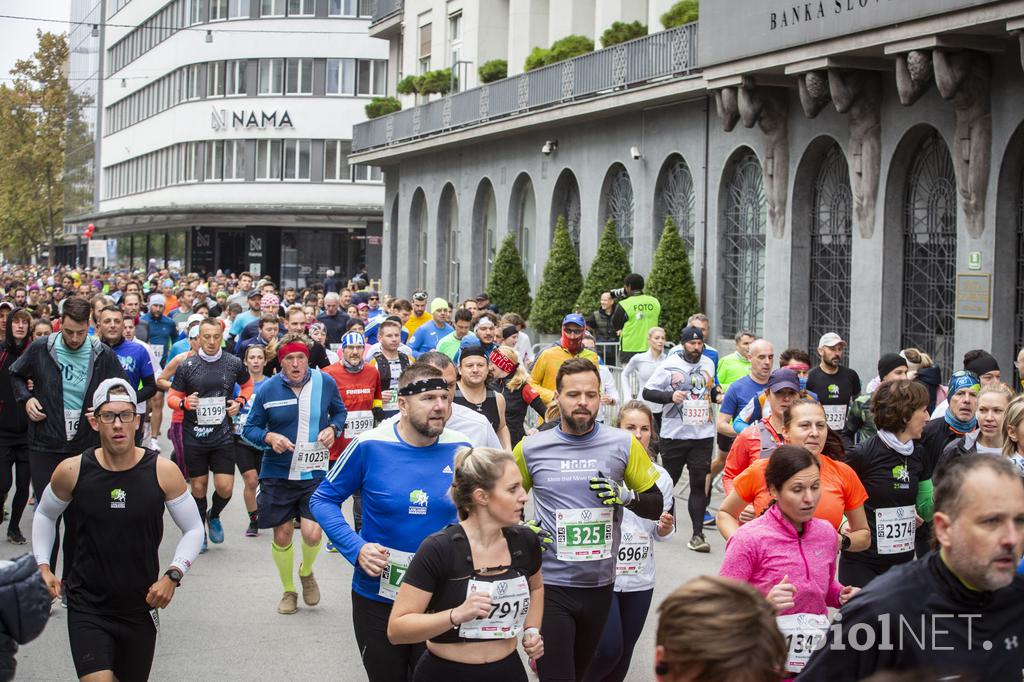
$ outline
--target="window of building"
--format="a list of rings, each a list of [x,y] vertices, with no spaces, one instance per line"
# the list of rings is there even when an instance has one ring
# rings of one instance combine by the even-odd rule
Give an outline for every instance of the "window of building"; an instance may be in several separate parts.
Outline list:
[[[374,6],[377,0],[358,0],[358,7],[357,12],[360,17],[372,17],[374,12]]]
[[[382,173],[379,167],[362,164],[357,164],[352,166],[352,173],[351,180],[354,182],[382,182]]]
[[[207,97],[223,96],[225,93],[225,62],[210,62],[207,66]]]
[[[201,64],[193,64],[186,67],[187,71],[186,99],[192,100],[201,98],[203,87],[203,83],[201,77]]]
[[[225,94],[229,96],[247,95],[245,77],[247,64],[246,60],[230,60],[226,62],[225,70],[226,74],[225,79],[226,85],[225,90]]]
[[[386,87],[387,62],[383,60],[359,60],[358,67],[357,95],[384,95]]]
[[[203,22],[202,0],[191,0],[189,8],[189,24],[192,25]]]
[[[284,156],[283,179],[288,180],[310,180],[310,162],[311,140],[284,140]]]
[[[284,71],[284,59],[259,59],[259,86],[258,93],[261,95],[279,95],[283,94]]]
[[[328,7],[328,16],[335,17],[339,16],[348,17],[355,17],[358,9],[356,0],[329,0]]]
[[[216,140],[206,142],[205,172],[204,180],[208,182],[216,181],[220,181],[224,179],[224,141]]]
[[[228,7],[228,19],[246,19],[250,18],[250,4],[249,0],[229,0]]]
[[[324,177],[325,181],[345,181],[350,179],[350,173],[347,161],[347,157],[351,150],[351,140],[325,140],[325,158]]]
[[[282,140],[257,140],[256,169],[256,180],[281,180]]]
[[[201,142],[191,142],[183,144],[183,175],[182,180],[185,182],[196,182],[198,179],[198,173],[197,164],[199,148]]]
[[[286,15],[286,9],[287,7],[286,0],[261,0],[260,11],[260,17],[282,17]]]
[[[224,142],[224,180],[245,180],[245,140],[228,140]]]
[[[312,94],[312,81],[313,59],[287,59],[286,80],[286,94]]]
[[[288,0],[288,16],[314,16],[315,12],[315,0]]]
[[[461,59],[462,35],[463,16],[461,11],[449,16],[448,23],[448,30],[449,52],[451,59],[450,65],[455,69]]]
[[[209,21],[222,21],[228,19],[228,0],[208,0],[209,4]]]
[[[356,60],[352,59],[328,59],[326,63],[326,94],[354,94],[355,88]]]
[[[419,50],[418,57],[419,59],[420,73],[425,73],[430,70],[431,45],[432,37],[432,27],[429,22],[419,28]]]

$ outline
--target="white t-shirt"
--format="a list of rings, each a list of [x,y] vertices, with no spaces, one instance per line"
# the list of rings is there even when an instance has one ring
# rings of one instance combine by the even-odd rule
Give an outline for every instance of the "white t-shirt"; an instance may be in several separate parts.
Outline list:
[[[661,391],[682,391],[688,395],[683,403],[669,403],[664,406],[660,436],[666,438],[692,440],[715,437],[715,426],[709,398],[715,375],[714,365],[710,359],[702,355],[696,363],[688,363],[681,354],[672,354],[659,365],[643,388]],[[702,419],[700,423],[684,423],[684,413],[692,416],[698,410],[704,410],[706,421]]]
[[[493,428],[487,418],[479,414],[474,410],[458,404],[452,404],[452,414],[444,428],[462,433],[474,447],[488,447],[498,449],[503,449],[499,440]],[[397,414],[384,421],[391,424],[397,423],[401,416]]]
[[[624,549],[632,554],[632,558],[635,563],[636,550],[641,547],[637,541],[644,533],[647,537],[647,558],[640,563],[636,573],[628,574],[617,574],[614,586],[615,592],[638,592],[653,589],[655,584],[654,541],[663,542],[669,540],[676,532],[675,526],[665,537],[657,535],[657,521],[640,517],[625,508],[622,519],[619,550]],[[667,471],[659,465],[654,464],[659,473],[657,484],[664,497],[664,511],[671,509],[673,502],[673,482]],[[625,541],[627,535],[631,537],[632,543]]]

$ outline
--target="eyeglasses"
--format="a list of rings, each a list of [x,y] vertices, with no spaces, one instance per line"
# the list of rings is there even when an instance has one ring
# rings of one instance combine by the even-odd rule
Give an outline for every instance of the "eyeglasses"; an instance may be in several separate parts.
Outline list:
[[[375,296],[370,296],[368,300],[372,301],[376,301],[379,300],[379,297]]]
[[[101,423],[109,425],[114,423],[115,419],[120,420],[121,423],[126,424],[130,423],[137,414],[133,411],[125,411],[116,413],[112,412],[107,412],[97,413],[96,417]]]

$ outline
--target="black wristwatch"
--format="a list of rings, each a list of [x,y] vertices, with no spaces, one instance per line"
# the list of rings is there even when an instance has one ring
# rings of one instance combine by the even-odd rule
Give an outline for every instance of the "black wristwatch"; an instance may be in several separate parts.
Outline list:
[[[841,546],[842,550],[846,551],[850,549],[852,542],[851,537],[847,535],[843,535]]]
[[[170,578],[176,585],[176,586],[180,586],[181,581],[183,577],[183,573],[177,567],[172,567],[166,571],[164,575]]]

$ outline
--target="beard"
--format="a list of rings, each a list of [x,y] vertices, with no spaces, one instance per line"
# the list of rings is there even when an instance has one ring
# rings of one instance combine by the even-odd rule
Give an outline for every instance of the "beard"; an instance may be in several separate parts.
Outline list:
[[[693,352],[693,353],[683,350],[683,357],[685,361],[691,364],[697,364],[702,356],[702,352]]]
[[[409,417],[409,423],[416,432],[425,437],[437,437],[444,431],[444,422],[439,426],[433,425],[429,419],[430,415],[429,413],[419,420],[411,415]]]
[[[959,549],[955,543],[946,550],[949,561],[949,565],[957,567],[955,572],[977,589],[988,591],[998,590],[1011,584],[1014,578],[1016,566],[1016,559],[1011,551],[1005,557],[1001,555],[989,558],[980,556],[976,553],[966,549]],[[1012,568],[1006,571],[1001,571],[990,563],[997,558],[1007,558],[1012,560]]]
[[[593,429],[596,421],[596,413],[587,412],[585,416],[574,413],[563,416],[561,422],[563,430],[576,435],[581,435],[587,433]]]

